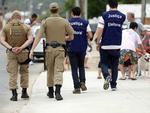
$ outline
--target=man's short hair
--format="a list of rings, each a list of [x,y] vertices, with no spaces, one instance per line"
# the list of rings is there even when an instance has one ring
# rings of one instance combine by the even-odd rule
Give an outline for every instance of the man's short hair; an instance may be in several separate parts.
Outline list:
[[[129,15],[133,18],[135,18],[135,14],[131,12],[128,12],[127,15]]]
[[[117,8],[118,6],[118,1],[116,0],[108,0],[108,5],[109,3],[110,8]]]
[[[12,13],[11,19],[12,18],[21,17],[21,15],[20,11],[16,10],[15,9]]]
[[[74,16],[80,16],[81,12],[81,11],[80,7],[74,7],[73,9],[72,7],[72,12]]]
[[[38,17],[36,13],[33,13],[31,16],[31,18],[37,18]]]
[[[136,29],[138,28],[138,24],[135,22],[131,22],[129,28],[133,29],[137,28]]]

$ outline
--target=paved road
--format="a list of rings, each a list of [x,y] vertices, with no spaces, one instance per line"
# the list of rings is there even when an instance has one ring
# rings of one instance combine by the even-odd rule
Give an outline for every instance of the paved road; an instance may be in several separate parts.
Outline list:
[[[12,103],[9,99],[11,95],[11,93],[8,88],[8,74],[6,70],[6,52],[5,48],[0,45],[0,113],[18,113],[22,107],[28,103],[28,101],[24,101],[14,102]],[[29,91],[31,95],[31,90],[34,83],[36,79],[39,75],[40,73],[43,69],[43,64],[41,63],[36,63],[32,65],[30,65],[30,86]],[[18,91],[19,95],[19,97],[20,99],[21,89],[20,87]],[[18,82],[19,84],[19,81]]]
[[[8,76],[5,70],[0,68],[2,73],[7,75],[3,78],[0,73],[0,80],[3,79],[0,82],[0,113],[55,113],[63,113],[61,112],[68,113],[134,113],[150,113],[149,107],[150,105],[150,77],[146,77],[144,76],[140,78],[136,81],[127,80],[123,81],[118,81],[118,91],[114,92],[110,90],[106,91],[102,90],[103,80],[96,80],[97,74],[98,54],[97,52],[91,54],[91,58],[89,62],[91,68],[86,70],[88,91],[79,95],[73,95],[72,92],[73,88],[71,75],[70,71],[65,72],[64,75],[64,84],[62,90],[62,94],[64,98],[64,100],[60,102],[58,102],[54,99],[49,99],[46,95],[47,91],[46,82],[46,74],[44,71],[39,77],[39,73],[41,69],[41,64],[39,64],[31,66],[30,71],[30,78],[31,82],[30,89],[32,89],[31,97],[30,100],[24,101],[20,99],[19,100],[18,102],[10,102],[8,98],[10,97],[10,92],[8,91],[8,87],[6,83],[7,82],[8,82],[7,76]],[[0,60],[0,65],[2,68],[1,62],[5,63],[7,61],[3,60]],[[4,93],[1,92],[1,87],[3,91],[4,89]],[[20,93],[19,91],[19,95],[20,97]]]
[[[64,83],[62,89],[62,93],[64,100],[59,102],[54,99],[49,99],[46,95],[47,91],[46,82],[46,72],[43,72],[38,78],[34,86],[33,86],[31,98],[29,103],[25,106],[23,108],[20,113],[150,113],[150,108],[149,110],[150,104],[150,77],[148,77],[144,76],[135,81],[130,80],[128,79],[124,81],[118,80],[118,90],[116,91],[111,91],[111,89],[107,90],[108,91],[103,90],[102,85],[103,87],[103,80],[99,80],[95,78],[97,73],[96,71],[91,71],[87,70],[86,72],[87,82],[86,82],[88,89],[86,92],[82,92],[81,94],[72,94],[73,87],[71,75],[70,71],[64,73]]]

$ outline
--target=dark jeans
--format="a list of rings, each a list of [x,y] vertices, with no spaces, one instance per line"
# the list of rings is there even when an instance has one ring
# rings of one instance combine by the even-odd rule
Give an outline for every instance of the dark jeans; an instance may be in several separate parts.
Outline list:
[[[80,88],[80,84],[81,82],[85,83],[86,78],[85,80],[85,72],[84,63],[86,52],[68,52],[70,62],[71,66],[72,76],[75,90],[76,88]]]
[[[108,75],[109,76],[110,75],[108,70],[109,66],[111,70],[111,77],[112,79],[110,83],[111,84],[111,88],[115,88],[117,84],[117,81],[116,83],[118,76],[118,67],[120,54],[120,50],[106,50],[102,49],[100,50],[101,62],[101,67],[104,78],[106,79]]]

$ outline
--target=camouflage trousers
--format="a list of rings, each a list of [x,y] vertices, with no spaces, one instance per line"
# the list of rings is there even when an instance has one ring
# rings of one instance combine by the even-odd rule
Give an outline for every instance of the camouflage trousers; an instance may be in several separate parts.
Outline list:
[[[125,49],[123,50],[121,50],[120,53],[120,57],[119,62],[120,64],[124,64],[125,60],[125,57],[128,57],[129,58],[132,65],[139,63],[138,62],[138,57],[136,53],[137,52],[135,52],[131,50],[130,50],[126,49],[128,50]]]

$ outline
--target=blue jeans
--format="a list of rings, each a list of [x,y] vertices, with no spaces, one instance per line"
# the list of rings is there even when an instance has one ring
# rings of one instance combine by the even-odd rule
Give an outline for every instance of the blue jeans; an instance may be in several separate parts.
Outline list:
[[[75,90],[76,88],[80,88],[80,84],[81,82],[85,83],[86,78],[85,80],[85,72],[84,63],[86,52],[68,52],[70,62],[71,66],[72,76]]]
[[[105,80],[107,77],[108,76],[110,76],[110,74],[108,70],[110,67],[111,71],[111,77],[112,79],[110,83],[111,87],[112,88],[116,88],[117,82],[116,83],[118,76],[118,67],[120,54],[120,50],[108,50],[100,49],[101,64],[101,69]]]

